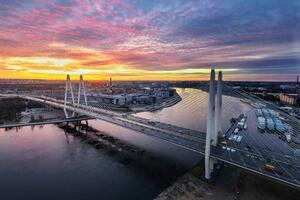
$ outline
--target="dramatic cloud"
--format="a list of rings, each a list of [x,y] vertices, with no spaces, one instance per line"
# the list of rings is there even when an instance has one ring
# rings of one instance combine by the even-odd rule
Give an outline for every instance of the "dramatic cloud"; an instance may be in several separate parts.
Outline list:
[[[0,0],[0,78],[63,78],[66,73],[76,74],[83,73],[91,79],[103,79],[109,76],[113,76],[117,79],[196,79],[207,78],[202,74],[212,67],[219,68],[224,70],[228,79],[245,79],[260,80],[264,77],[269,80],[291,80],[300,70],[300,1],[296,0],[283,1],[279,0],[253,0],[249,1],[239,0],[167,0],[159,1],[137,0],[100,0],[96,1],[82,0],[57,0],[53,1],[37,0]]]

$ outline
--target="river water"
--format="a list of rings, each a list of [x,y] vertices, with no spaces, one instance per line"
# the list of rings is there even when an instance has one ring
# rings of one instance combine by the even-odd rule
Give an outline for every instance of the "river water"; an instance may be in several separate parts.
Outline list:
[[[150,155],[142,165],[133,163],[126,165],[120,162],[121,153],[111,154],[105,149],[99,150],[77,138],[66,134],[63,130],[55,125],[48,125],[41,127],[24,127],[17,131],[13,129],[9,130],[0,129],[0,199],[40,199],[87,199],[91,200],[96,199],[152,199],[157,195],[181,174],[191,168],[201,159],[200,155],[184,150],[157,139],[99,120],[92,120],[88,123],[93,127],[106,132],[111,135],[127,142],[145,149]],[[144,112],[137,115],[197,130],[205,131],[206,127],[207,105],[207,93],[200,90],[190,89],[177,89],[183,100],[174,106],[152,113]],[[244,110],[249,109],[240,105],[239,99],[225,95],[223,116],[229,120],[224,120],[223,129],[228,129],[230,117],[237,116]]]
[[[171,107],[156,111],[157,112],[142,112],[135,115],[154,120],[172,124],[179,126],[196,130],[203,132],[206,132],[206,124],[208,109],[208,93],[204,91],[196,89],[186,89],[176,88],[178,93],[182,97],[182,101]],[[241,103],[239,99],[235,97],[223,95],[222,126],[222,132],[226,131],[230,126],[230,119],[233,117],[238,117],[242,113],[247,113],[251,109],[248,105]]]

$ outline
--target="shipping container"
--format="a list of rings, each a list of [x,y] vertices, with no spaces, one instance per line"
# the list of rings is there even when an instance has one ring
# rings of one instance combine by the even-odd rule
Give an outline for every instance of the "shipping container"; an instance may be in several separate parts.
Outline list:
[[[267,120],[267,128],[270,130],[274,130],[275,128],[275,124],[273,120],[274,119],[268,118],[267,118],[266,122]]]
[[[264,108],[265,109],[262,109],[263,116],[265,117],[269,117],[270,115],[270,113],[268,109]]]
[[[285,131],[285,127],[283,123],[278,119],[276,119],[278,118],[274,119],[275,124],[275,128],[277,131],[284,132]]]
[[[273,110],[269,110],[270,116],[275,118],[279,117],[279,113]]]
[[[241,142],[242,138],[242,136],[238,136],[238,138],[236,140],[237,142]]]
[[[233,140],[236,141],[238,137],[238,135],[234,135]]]
[[[264,130],[265,128],[265,118],[263,117],[258,117],[258,128]]]
[[[260,117],[261,116],[263,116],[262,109],[257,109],[256,114],[256,115]]]

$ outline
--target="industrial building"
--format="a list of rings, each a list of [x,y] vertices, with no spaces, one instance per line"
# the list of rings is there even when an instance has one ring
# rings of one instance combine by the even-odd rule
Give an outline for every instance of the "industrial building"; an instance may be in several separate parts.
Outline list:
[[[287,104],[297,106],[295,105],[299,105],[300,101],[300,96],[297,94],[287,94],[281,93],[279,97],[280,101],[281,102]]]
[[[126,99],[125,96],[119,95],[114,95],[100,94],[96,95],[98,96],[94,96],[98,101],[100,103],[112,104],[116,105],[120,105],[120,106],[125,104],[126,103]]]

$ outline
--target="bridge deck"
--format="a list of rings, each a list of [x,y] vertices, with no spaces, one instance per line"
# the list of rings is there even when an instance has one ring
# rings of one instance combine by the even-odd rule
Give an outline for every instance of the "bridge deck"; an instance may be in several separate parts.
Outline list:
[[[86,116],[82,116],[78,117],[69,118],[59,119],[54,119],[42,121],[28,122],[23,122],[11,124],[5,124],[0,125],[0,128],[10,128],[26,126],[47,125],[45,124],[57,124],[66,122],[70,122],[83,121],[93,119],[93,118]]]

